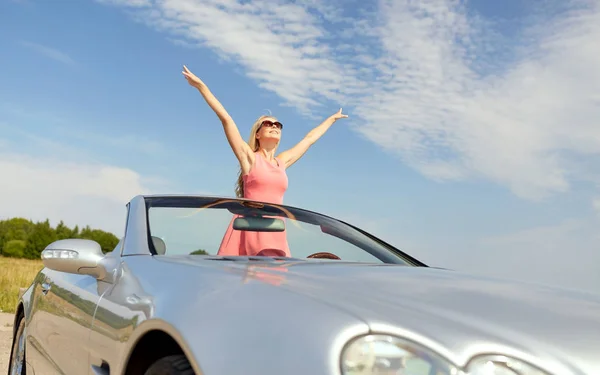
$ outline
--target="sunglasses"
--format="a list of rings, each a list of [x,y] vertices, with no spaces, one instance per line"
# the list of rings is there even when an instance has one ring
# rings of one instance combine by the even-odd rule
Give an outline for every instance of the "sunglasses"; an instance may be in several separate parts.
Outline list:
[[[283,128],[283,124],[279,122],[273,122],[268,120],[261,122],[261,127],[265,126],[271,128],[275,127],[281,130]]]

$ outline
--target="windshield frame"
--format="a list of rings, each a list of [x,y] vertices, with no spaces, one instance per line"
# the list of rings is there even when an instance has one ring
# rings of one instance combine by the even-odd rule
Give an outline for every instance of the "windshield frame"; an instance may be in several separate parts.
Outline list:
[[[150,208],[187,208],[227,210],[233,214],[259,212],[269,215],[282,215],[282,218],[288,218],[300,222],[316,224],[310,220],[303,220],[299,218],[313,218],[327,222],[332,223],[334,227],[339,227],[351,232],[355,232],[378,245],[383,250],[382,254],[375,254],[355,244],[355,246],[381,260],[382,264],[394,264],[421,267],[428,267],[426,264],[362,229],[349,223],[321,213],[297,207],[258,201],[241,198],[213,197],[188,195],[169,195],[165,196],[144,196],[145,209],[147,245],[152,255],[158,255],[153,243],[149,220]],[[311,259],[276,257],[280,260],[299,260],[307,261]],[[228,256],[209,255],[208,258],[233,258]],[[344,242],[353,243],[347,239],[341,238]],[[272,257],[251,257],[269,259]],[[242,256],[238,258],[246,258]]]

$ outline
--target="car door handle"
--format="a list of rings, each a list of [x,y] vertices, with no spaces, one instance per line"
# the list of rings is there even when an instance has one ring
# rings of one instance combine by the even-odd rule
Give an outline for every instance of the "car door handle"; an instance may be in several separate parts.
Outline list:
[[[49,283],[45,282],[41,284],[41,285],[42,292],[45,296],[51,288],[51,285]]]

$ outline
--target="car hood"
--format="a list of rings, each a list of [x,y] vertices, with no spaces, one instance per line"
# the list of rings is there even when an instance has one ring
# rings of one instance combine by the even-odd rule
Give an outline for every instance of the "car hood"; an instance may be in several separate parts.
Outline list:
[[[557,374],[600,374],[600,358],[597,353],[600,346],[600,297],[596,295],[527,283],[497,279],[434,268],[364,264],[335,261],[261,262],[242,262],[188,257],[178,260],[170,257],[169,262],[181,262],[225,269],[229,273],[244,278],[246,282],[260,282],[317,299],[355,316],[369,325],[373,331],[390,333],[427,343],[429,347],[443,354],[463,366],[473,355],[481,353],[503,353],[534,361]]]

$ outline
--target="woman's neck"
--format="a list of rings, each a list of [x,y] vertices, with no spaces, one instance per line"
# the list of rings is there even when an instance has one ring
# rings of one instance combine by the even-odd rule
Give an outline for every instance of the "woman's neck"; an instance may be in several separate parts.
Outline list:
[[[275,150],[274,148],[272,149],[261,148],[257,151],[259,152],[268,160],[272,161],[275,157]]]

